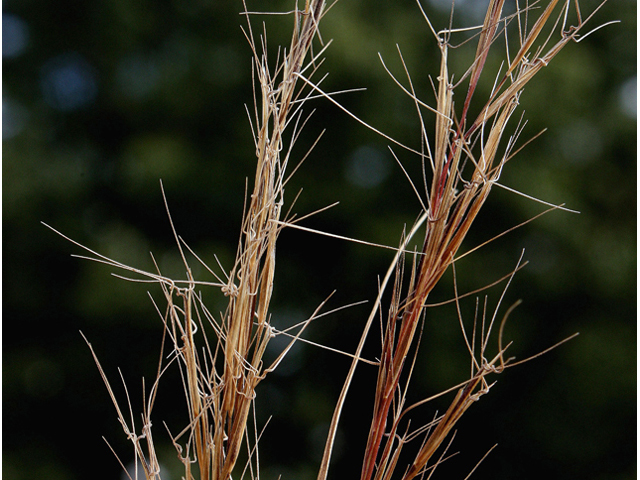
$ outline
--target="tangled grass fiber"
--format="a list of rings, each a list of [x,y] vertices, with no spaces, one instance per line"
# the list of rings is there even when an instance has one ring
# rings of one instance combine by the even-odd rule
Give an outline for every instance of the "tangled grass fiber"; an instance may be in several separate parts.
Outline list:
[[[375,364],[378,372],[369,432],[362,462],[361,480],[412,479],[431,475],[445,457],[451,433],[460,418],[492,385],[487,378],[519,363],[505,356],[509,344],[503,344],[503,325],[517,303],[497,317],[504,293],[492,315],[484,311],[467,333],[460,314],[459,321],[471,362],[470,378],[439,395],[456,392],[447,410],[428,424],[410,431],[407,421],[410,411],[434,397],[407,406],[406,395],[411,375],[422,366],[416,364],[415,355],[427,299],[446,271],[455,267],[461,245],[494,186],[509,188],[500,184],[501,172],[525,144],[518,141],[525,125],[521,118],[512,126],[524,87],[555,58],[563,48],[586,37],[585,27],[600,7],[584,17],[576,0],[519,5],[514,14],[504,15],[504,0],[490,0],[484,20],[469,40],[477,43],[473,61],[457,81],[448,68],[458,30],[450,27],[437,32],[418,2],[426,26],[440,49],[440,68],[433,85],[435,106],[417,98],[410,74],[399,49],[406,79],[402,82],[383,64],[392,78],[412,101],[422,126],[420,151],[405,147],[345,109],[315,78],[330,42],[322,41],[321,20],[333,8],[322,0],[307,0],[304,8],[290,12],[294,24],[290,47],[281,50],[273,65],[267,55],[267,29],[257,36],[251,21],[256,14],[245,7],[245,34],[252,51],[255,107],[250,116],[256,155],[255,177],[248,193],[235,262],[228,270],[220,264],[217,274],[172,229],[187,275],[182,279],[167,278],[159,271],[145,272],[118,262],[77,244],[90,254],[82,257],[128,272],[129,280],[158,283],[166,305],[155,305],[163,322],[165,339],[156,378],[144,400],[141,428],[137,429],[128,394],[129,416],[121,406],[93,349],[89,344],[127,438],[131,441],[145,479],[161,479],[151,419],[159,383],[166,369],[179,367],[189,420],[182,431],[168,433],[184,468],[183,479],[219,480],[260,476],[258,446],[261,429],[250,421],[256,400],[256,387],[274,370],[311,322],[320,316],[325,302],[295,331],[285,349],[268,366],[263,359],[269,340],[284,333],[272,327],[270,313],[279,235],[284,228],[308,229],[300,224],[308,215],[296,219],[285,199],[285,187],[291,175],[292,148],[309,118],[302,109],[308,99],[322,97],[403,150],[419,158],[423,166],[423,191],[411,182],[423,208],[412,228],[400,235],[400,241],[354,352],[348,354],[353,360],[334,411],[317,479],[326,480],[342,409],[358,364],[363,363],[362,349],[376,317],[383,323],[381,352]],[[497,48],[504,50],[503,64],[488,98],[477,98],[478,81],[485,71],[489,54]],[[206,286],[219,288],[229,300],[225,311],[217,316],[208,309],[198,289]],[[200,281],[193,276],[188,257],[203,264],[216,281]],[[411,441],[420,444],[412,461],[404,467],[400,462],[403,447]],[[497,329],[498,351],[488,354],[488,339]],[[435,131],[428,132],[424,115],[435,116]],[[461,106],[454,103],[454,91],[466,88]],[[521,261],[504,279],[508,284],[522,265]],[[422,248],[411,250],[410,244],[420,234]],[[391,289],[390,305],[383,305],[383,293]],[[548,211],[565,208],[560,205],[549,205]],[[239,465],[242,450],[247,461]]]

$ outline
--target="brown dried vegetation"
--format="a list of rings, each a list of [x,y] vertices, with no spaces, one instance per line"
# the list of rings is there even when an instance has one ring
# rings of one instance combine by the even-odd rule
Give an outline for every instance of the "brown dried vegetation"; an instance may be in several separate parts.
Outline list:
[[[491,386],[485,377],[517,364],[504,357],[508,345],[502,345],[502,328],[513,306],[503,316],[498,335],[498,352],[487,355],[488,339],[496,323],[497,311],[488,319],[485,311],[469,336],[460,317],[459,321],[471,359],[470,379],[442,393],[457,391],[447,411],[425,427],[400,433],[401,423],[409,411],[431,399],[407,407],[406,390],[414,365],[406,373],[405,364],[415,346],[428,295],[455,261],[467,233],[508,161],[516,154],[515,147],[523,127],[522,121],[509,131],[509,125],[524,88],[568,43],[581,41],[584,27],[595,12],[584,18],[576,1],[551,0],[545,7],[537,3],[519,7],[514,15],[503,16],[504,0],[492,0],[473,40],[477,42],[474,61],[455,85],[447,65],[457,31],[451,28],[436,32],[423,10],[422,14],[441,52],[440,70],[434,86],[435,108],[417,98],[406,66],[407,87],[391,76],[413,101],[422,126],[422,152],[406,149],[420,156],[424,166],[425,196],[422,215],[403,239],[384,279],[363,332],[333,416],[317,479],[326,480],[340,415],[366,339],[375,318],[382,312],[382,295],[394,276],[391,301],[384,327],[372,418],[362,466],[361,480],[413,479],[436,467],[446,451],[444,444],[459,419]],[[258,427],[247,428],[256,395],[256,386],[274,369],[323,305],[306,321],[274,363],[266,367],[262,361],[268,342],[280,333],[270,325],[270,305],[276,261],[276,245],[279,233],[285,227],[301,228],[293,218],[284,216],[284,191],[291,148],[307,118],[302,118],[301,107],[310,96],[320,95],[340,106],[312,80],[326,47],[314,55],[310,53],[327,9],[324,0],[307,0],[304,10],[293,11],[294,28],[290,47],[270,66],[266,52],[266,30],[261,34],[258,48],[250,19],[254,14],[245,10],[247,25],[245,32],[254,57],[255,109],[252,122],[257,161],[253,190],[249,193],[236,259],[230,271],[219,276],[207,267],[217,282],[200,282],[193,278],[185,250],[200,260],[173,230],[187,273],[184,281],[134,269],[83,247],[91,256],[85,257],[137,275],[138,280],[160,283],[167,305],[159,310],[171,350],[167,364],[161,359],[156,379],[145,401],[141,431],[137,434],[133,412],[127,421],[95,354],[95,358],[126,434],[132,442],[146,479],[160,479],[160,470],[152,436],[151,416],[161,375],[174,362],[179,365],[190,419],[184,431],[170,434],[184,468],[184,479],[225,480],[239,474],[258,478]],[[498,73],[489,99],[474,97],[489,54],[502,39],[507,46],[502,71]],[[217,318],[205,306],[197,288],[203,284],[219,287],[228,298],[227,310]],[[403,445],[420,437],[422,442],[414,461],[404,469],[398,464]],[[419,251],[408,252],[409,241],[424,227],[424,240]],[[469,85],[459,112],[452,94],[464,84]],[[427,133],[423,117],[425,111],[435,115],[435,132]],[[242,471],[237,465],[242,449],[246,449],[247,463]],[[474,104],[481,105],[475,118],[468,117]],[[518,41],[513,55],[509,50],[514,48],[508,32]],[[406,254],[414,255],[409,267]],[[204,332],[216,332],[211,339]],[[521,267],[519,263],[508,279]]]

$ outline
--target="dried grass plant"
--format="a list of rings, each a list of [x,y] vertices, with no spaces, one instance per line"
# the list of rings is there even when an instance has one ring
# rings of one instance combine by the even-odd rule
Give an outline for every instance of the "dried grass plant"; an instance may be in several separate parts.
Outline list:
[[[487,376],[519,364],[504,356],[508,347],[502,341],[503,325],[516,303],[498,319],[501,298],[493,315],[483,311],[468,333],[460,315],[459,321],[471,360],[470,378],[441,394],[457,391],[447,411],[427,425],[411,431],[404,422],[412,409],[432,399],[408,406],[405,395],[412,372],[421,366],[412,361],[428,296],[447,270],[454,267],[463,241],[493,187],[499,185],[500,174],[521,147],[518,141],[524,127],[522,119],[510,126],[524,88],[564,47],[585,37],[584,28],[598,9],[584,17],[576,0],[518,5],[514,14],[503,15],[504,0],[491,0],[483,23],[469,41],[477,41],[474,61],[455,83],[447,65],[458,31],[451,27],[437,32],[418,3],[427,25],[442,53],[439,73],[434,84],[435,107],[417,98],[407,66],[404,84],[387,70],[414,103],[422,128],[422,151],[401,147],[422,159],[425,195],[412,183],[423,209],[414,226],[402,238],[372,308],[335,409],[317,479],[326,480],[340,416],[372,323],[386,310],[374,403],[371,424],[362,465],[361,480],[411,479],[431,474],[444,457],[453,427],[472,404],[491,389]],[[292,11],[294,26],[290,47],[280,51],[272,66],[266,52],[266,27],[257,41],[250,19],[255,15],[244,7],[247,25],[244,31],[254,57],[255,107],[252,124],[257,162],[253,188],[248,195],[235,264],[227,271],[219,264],[221,274],[207,268],[217,281],[207,282],[194,279],[187,257],[203,263],[174,230],[174,236],[184,263],[186,278],[176,279],[130,267],[77,244],[91,255],[81,257],[133,273],[136,281],[159,283],[167,306],[156,307],[163,321],[170,351],[162,351],[157,376],[145,398],[141,427],[137,426],[127,393],[128,415],[117,399],[95,353],[89,345],[118,414],[118,418],[140,462],[144,479],[160,479],[160,467],[153,439],[151,417],[158,385],[166,368],[179,365],[190,420],[182,432],[168,432],[184,467],[183,479],[226,480],[234,476],[260,478],[258,447],[261,428],[250,421],[258,384],[274,369],[324,304],[298,327],[289,344],[271,365],[262,361],[269,340],[281,333],[270,324],[270,306],[276,262],[276,244],[283,227],[303,228],[294,215],[285,215],[285,190],[292,147],[307,120],[301,109],[307,99],[320,96],[344,108],[313,79],[328,44],[323,44],[319,29],[321,20],[328,10],[324,0],[307,0],[304,9]],[[507,52],[489,98],[476,99],[478,82],[485,69],[487,57],[495,47]],[[208,310],[198,289],[204,285],[219,287],[228,298],[227,310],[218,317]],[[405,443],[421,441],[415,459],[405,468],[398,463]],[[498,351],[488,354],[488,338],[498,329]],[[424,114],[435,114],[435,132],[427,132]],[[411,240],[423,230],[422,248],[410,251]],[[453,93],[467,85],[462,105],[455,105]],[[382,307],[383,292],[391,288],[391,305]],[[521,266],[520,262],[506,278],[507,284]],[[242,449],[248,461],[239,465]],[[314,38],[321,49],[313,54]],[[550,205],[549,211],[563,206]]]

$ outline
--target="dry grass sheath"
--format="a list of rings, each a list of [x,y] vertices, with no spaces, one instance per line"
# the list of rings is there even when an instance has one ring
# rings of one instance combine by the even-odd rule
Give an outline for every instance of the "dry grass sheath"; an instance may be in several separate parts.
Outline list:
[[[428,295],[455,260],[459,248],[494,185],[498,185],[502,170],[513,155],[514,146],[522,129],[519,124],[505,143],[507,128],[525,85],[569,43],[580,41],[582,29],[595,13],[583,20],[578,2],[551,0],[531,26],[533,11],[531,5],[506,18],[502,15],[504,0],[491,0],[480,30],[474,61],[462,78],[454,85],[448,66],[453,30],[449,29],[436,33],[423,10],[423,15],[440,48],[441,62],[437,79],[436,106],[431,108],[416,97],[407,71],[409,87],[402,87],[415,103],[423,127],[422,136],[424,144],[423,164],[430,165],[432,173],[423,215],[427,216],[425,239],[404,296],[400,292],[401,279],[397,278],[385,330],[375,395],[373,415],[362,467],[361,480],[388,479],[395,472],[401,447],[411,435],[399,435],[398,428],[405,411],[403,390],[400,383],[405,362],[413,345]],[[458,420],[474,401],[490,389],[484,377],[490,373],[500,373],[506,366],[501,339],[500,350],[491,361],[485,357],[486,339],[483,331],[479,359],[475,351],[475,335],[472,342],[465,338],[472,360],[471,378],[460,388],[448,410],[428,431],[418,454],[402,478],[408,480],[421,475]],[[517,25],[519,45],[512,59],[507,51],[505,72],[498,76],[491,95],[475,118],[469,118],[470,108],[490,50],[501,36],[508,40],[507,32],[514,21]],[[354,360],[335,412],[318,480],[326,479],[333,440],[344,400],[356,367]],[[468,88],[460,114],[456,113],[453,97],[454,89],[468,78]],[[423,107],[435,113],[435,131],[432,137],[424,128]],[[355,356],[358,357],[375,312],[379,307],[379,295]],[[396,256],[390,270],[400,276],[405,267],[397,268],[402,256]],[[577,25],[567,23],[573,15]],[[487,331],[487,337],[493,324],[492,319]]]
[[[393,282],[379,363],[373,413],[362,465],[361,480],[388,480],[394,475],[409,480],[424,474],[441,461],[435,458],[462,414],[491,387],[485,377],[516,364],[503,357],[502,328],[513,307],[504,314],[499,330],[498,351],[487,358],[488,339],[496,322],[497,310],[489,319],[484,312],[478,341],[476,323],[470,337],[460,323],[471,358],[471,378],[448,391],[458,391],[446,412],[428,425],[413,431],[400,432],[407,412],[431,399],[406,407],[406,390],[414,365],[406,372],[405,364],[415,346],[428,295],[454,262],[464,239],[507,162],[512,158],[523,124],[508,128],[525,86],[570,42],[580,42],[582,29],[595,12],[583,19],[577,0],[552,0],[545,6],[527,4],[508,17],[503,15],[504,0],[491,0],[478,34],[474,60],[456,85],[447,65],[455,31],[451,28],[436,32],[426,14],[422,13],[440,49],[441,63],[434,92],[437,104],[432,108],[416,97],[406,65],[407,87],[391,75],[414,103],[422,128],[422,152],[416,152],[430,172],[424,171],[426,193],[420,218],[402,239],[372,308],[333,416],[317,479],[326,480],[341,412],[370,328],[381,307],[383,292]],[[311,94],[318,93],[339,106],[335,100],[311,81],[324,49],[315,57],[309,54],[326,6],[324,0],[307,0],[303,11],[295,11],[292,42],[271,67],[266,54],[266,31],[261,36],[258,48],[246,6],[247,27],[245,33],[254,56],[255,104],[253,127],[257,161],[253,189],[248,197],[235,263],[228,273],[214,274],[216,282],[200,282],[193,278],[187,259],[187,253],[200,260],[173,230],[186,270],[186,279],[178,280],[132,268],[83,247],[91,256],[82,257],[136,274],[137,280],[160,283],[167,306],[159,309],[171,351],[165,364],[163,351],[156,379],[147,395],[139,434],[133,413],[127,419],[90,344],[91,349],[126,434],[132,443],[146,479],[160,479],[160,470],[151,429],[151,416],[161,375],[173,362],[179,365],[190,419],[184,431],[169,433],[184,467],[184,479],[225,480],[237,474],[259,478],[257,455],[258,433],[247,428],[256,395],[256,386],[281,360],[286,350],[268,368],[262,361],[268,342],[279,333],[270,324],[270,306],[276,262],[276,243],[282,228],[294,225],[291,219],[283,218],[284,192],[291,149],[304,122],[301,107]],[[507,45],[505,62],[488,99],[475,99],[478,83],[484,72],[488,55],[502,37]],[[197,288],[202,285],[217,285],[228,298],[227,310],[218,318],[207,310]],[[405,443],[419,438],[422,443],[411,465],[399,471],[400,454]],[[424,240],[420,251],[408,252],[409,242],[424,227]],[[429,135],[422,118],[425,109],[435,115],[435,131]],[[460,109],[453,101],[454,90],[466,83],[467,91]],[[510,53],[511,42],[506,33],[516,30],[517,47]],[[243,448],[248,459],[246,466],[237,465]],[[405,260],[407,252],[415,255],[411,267]],[[296,341],[304,328],[304,324],[289,345]]]
[[[214,285],[220,287],[230,301],[225,312],[219,320],[207,310],[195,288],[202,283],[193,278],[184,250],[187,246],[173,230],[186,270],[186,280],[180,281],[129,267],[85,248],[92,256],[87,258],[149,278],[161,285],[167,305],[163,318],[173,348],[172,361],[177,361],[180,367],[190,421],[185,430],[171,437],[184,468],[184,479],[221,480],[232,478],[242,448],[247,448],[249,463],[255,456],[257,438],[251,438],[247,425],[254,400],[256,387],[270,369],[275,368],[287,349],[267,368],[262,359],[269,340],[277,334],[268,321],[275,268],[277,238],[283,227],[281,220],[289,154],[299,131],[303,100],[298,76],[306,67],[312,43],[317,34],[325,0],[308,0],[304,10],[294,13],[295,22],[290,48],[279,58],[275,67],[269,65],[266,50],[266,32],[262,34],[260,48],[256,43],[250,21],[245,32],[254,56],[254,72],[256,77],[254,134],[257,162],[254,184],[245,214],[235,264],[224,280],[212,272],[218,280]],[[95,353],[94,356],[127,436],[132,442],[146,479],[160,479],[160,470],[151,433],[151,413],[159,380],[166,366],[161,366],[146,403],[141,434],[136,434],[133,413],[129,422],[122,411]],[[215,331],[215,338],[207,338],[205,331]],[[251,14],[244,8],[248,21]]]
[[[262,53],[257,49],[250,22],[246,34],[253,51],[260,101],[259,109],[256,100],[256,150],[257,162],[254,186],[243,223],[236,262],[228,277],[228,283],[223,287],[230,300],[220,323],[207,314],[207,318],[217,333],[216,344],[208,346],[206,360],[198,357],[193,327],[203,319],[193,317],[196,310],[195,283],[188,269],[189,285],[183,291],[165,288],[165,295],[168,302],[173,338],[184,366],[183,373],[190,416],[189,441],[194,456],[184,460],[186,478],[191,478],[190,463],[197,461],[200,479],[230,479],[244,442],[248,440],[247,424],[257,385],[266,373],[262,358],[269,341],[275,334],[269,323],[269,308],[273,287],[277,242],[284,199],[285,175],[291,144],[283,157],[285,131],[296,114],[295,106],[299,93],[297,75],[301,72],[317,31],[323,8],[323,0],[308,1],[304,11],[295,15],[296,20],[290,48],[272,73],[266,60],[266,34],[262,36]],[[178,309],[173,304],[174,293],[183,299],[183,309]]]

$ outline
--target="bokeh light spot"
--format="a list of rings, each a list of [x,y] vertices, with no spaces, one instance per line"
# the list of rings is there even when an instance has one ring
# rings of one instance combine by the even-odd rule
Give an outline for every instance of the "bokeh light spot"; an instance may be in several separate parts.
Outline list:
[[[118,66],[116,75],[116,79],[119,89],[128,97],[134,99],[142,99],[152,93],[158,84],[160,77],[160,72],[156,61],[152,58],[139,55],[133,55],[122,60]]]
[[[387,177],[389,173],[389,162],[385,155],[377,149],[369,146],[362,146],[353,153],[348,161],[345,175],[348,181],[362,188],[374,188],[381,184]]]
[[[61,55],[50,60],[43,66],[41,74],[41,84],[44,98],[47,103],[54,108],[63,111],[71,111],[83,108],[94,101],[97,91],[97,79],[93,69],[83,57],[76,53]]]
[[[626,115],[633,119],[637,118],[637,76],[633,76],[624,82],[619,89],[619,103],[622,110]]]
[[[587,163],[596,159],[602,151],[603,145],[602,138],[599,130],[591,123],[584,120],[580,120],[570,124],[560,132],[560,146],[565,158],[575,163]]]
[[[28,44],[29,38],[29,30],[27,25],[18,15],[3,13],[2,18],[2,52],[3,58],[14,58],[20,56],[25,50]]]
[[[2,136],[3,140],[8,140],[18,135],[25,127],[28,116],[28,111],[23,105],[12,99],[5,96],[2,97]]]

